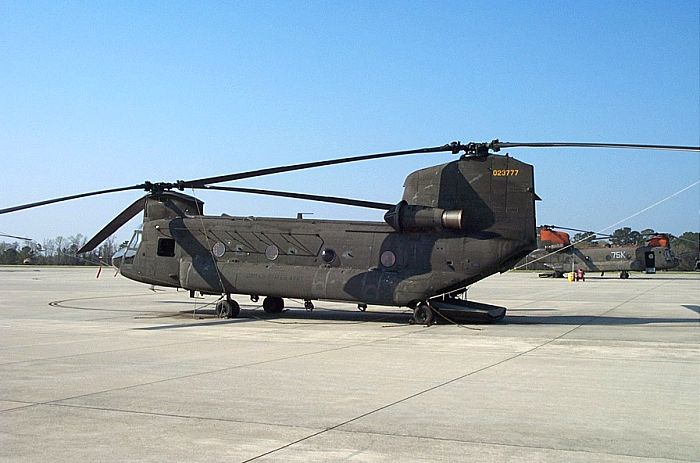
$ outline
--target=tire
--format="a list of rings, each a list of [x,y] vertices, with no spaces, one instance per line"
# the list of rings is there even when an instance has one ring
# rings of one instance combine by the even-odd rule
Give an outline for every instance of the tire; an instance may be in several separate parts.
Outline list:
[[[228,306],[229,304],[229,309],[227,313],[227,318],[236,318],[239,316],[240,312],[240,307],[238,303],[234,300],[230,300]]]
[[[416,324],[424,325],[428,326],[432,323],[433,319],[433,312],[429,305],[425,303],[419,303],[414,309],[413,319]]]
[[[218,318],[224,318],[227,309],[226,306],[226,301],[224,300],[219,300],[221,301],[217,301],[215,308],[216,310],[216,314]]]
[[[222,300],[217,302],[216,307],[216,313],[219,318],[236,318],[240,313],[240,306],[236,301],[232,300]]]

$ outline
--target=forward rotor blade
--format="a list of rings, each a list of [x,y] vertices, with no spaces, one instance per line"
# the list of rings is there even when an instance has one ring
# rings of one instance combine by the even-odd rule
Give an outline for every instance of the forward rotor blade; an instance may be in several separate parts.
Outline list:
[[[200,188],[208,190],[213,190],[246,193],[272,196],[283,197],[321,202],[354,206],[373,209],[388,210],[395,206],[393,204],[383,203],[329,196],[324,196],[290,192],[244,188],[219,186],[208,186]]]
[[[0,236],[3,237],[11,238],[16,239],[28,241],[34,241],[30,238],[22,237],[18,236],[1,233],[0,232]]]
[[[136,185],[125,187],[116,188],[85,193],[61,197],[17,206],[1,209],[0,210],[0,215],[21,210],[28,209],[45,205],[77,199],[91,196],[137,189],[144,189],[146,185],[142,184],[143,185]]]
[[[243,179],[312,168],[368,160],[415,154],[442,152],[448,152],[457,153],[468,147],[458,142],[453,143],[435,147],[424,148],[373,154],[304,163],[254,170],[250,171],[186,181],[178,182],[178,186],[186,188],[199,188],[211,184]]]
[[[145,195],[137,200],[129,206],[111,221],[92,238],[82,247],[77,252],[78,254],[91,251],[112,235],[127,222],[134,217],[145,208],[145,202],[149,195]]]
[[[466,157],[477,157],[488,156],[490,151],[498,151],[503,148],[519,147],[528,148],[546,148],[550,147],[571,148],[613,148],[659,150],[688,151],[700,151],[700,147],[694,146],[637,144],[595,143],[563,142],[501,142],[496,139],[489,143],[473,143],[463,144],[459,142],[454,142],[440,146],[372,154],[281,166],[185,181],[178,181],[174,183],[146,183],[124,187],[101,190],[51,199],[0,209],[0,215],[8,213],[32,208],[86,197],[131,190],[142,189],[154,192],[173,189],[194,188],[202,188],[211,184],[313,168],[361,161],[414,154],[445,152],[450,152],[454,154],[464,151]],[[380,208],[361,204],[372,204],[369,202],[356,201],[353,205],[361,207]],[[316,201],[325,201],[317,197],[309,197],[295,196],[301,199],[308,199]],[[283,196],[279,194],[267,193],[274,196]],[[324,202],[334,202],[329,199]],[[347,204],[341,202],[337,204]]]
[[[643,144],[598,143],[562,142],[500,142],[494,139],[492,148],[496,151],[503,148],[522,147],[526,148],[549,147],[576,148],[607,148],[630,149],[663,150],[670,151],[700,151],[700,146],[661,145]]]

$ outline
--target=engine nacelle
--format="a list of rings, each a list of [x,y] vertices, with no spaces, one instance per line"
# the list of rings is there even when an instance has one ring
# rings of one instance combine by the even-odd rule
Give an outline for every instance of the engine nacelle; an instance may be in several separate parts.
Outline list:
[[[404,199],[389,210],[384,216],[384,220],[393,228],[399,232],[410,232],[447,229],[452,230],[460,230],[464,229],[464,210],[448,210],[433,207],[416,205],[409,205]]]

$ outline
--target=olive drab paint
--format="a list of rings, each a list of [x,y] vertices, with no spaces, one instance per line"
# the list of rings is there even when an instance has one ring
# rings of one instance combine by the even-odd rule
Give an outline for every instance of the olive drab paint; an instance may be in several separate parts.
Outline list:
[[[178,192],[163,191],[147,196],[141,241],[132,259],[123,259],[119,264],[122,275],[136,281],[214,294],[238,294],[312,300],[320,299],[390,306],[411,306],[434,297],[459,290],[494,273],[506,271],[536,247],[535,202],[533,167],[509,156],[493,155],[487,157],[469,157],[413,172],[405,179],[403,200],[386,213],[386,222],[215,216],[203,215],[203,202]]]
[[[627,279],[630,271],[654,273],[658,270],[666,270],[679,266],[679,260],[672,252],[668,235],[662,234],[655,234],[642,246],[615,246],[609,245],[593,247],[571,243],[568,234],[562,231],[555,231],[548,226],[540,227],[540,236],[539,247],[526,258],[524,265],[537,264],[536,268],[546,268],[552,270],[552,276],[561,277],[565,273],[581,268],[587,272],[619,272],[620,278]]]

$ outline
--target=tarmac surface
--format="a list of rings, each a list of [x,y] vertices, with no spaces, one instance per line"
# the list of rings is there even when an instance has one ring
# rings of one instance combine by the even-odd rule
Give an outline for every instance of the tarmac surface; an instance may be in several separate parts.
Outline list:
[[[488,278],[470,288],[469,299],[508,307],[507,319],[494,325],[409,325],[409,310],[371,307],[363,313],[350,304],[317,302],[313,313],[303,310],[303,301],[285,300],[289,310],[274,318],[246,298],[238,298],[242,308],[240,319],[215,319],[212,297],[189,299],[189,293],[134,283],[105,269],[97,279],[95,268],[0,267],[0,461],[270,461],[433,462],[557,461],[590,462],[700,461],[700,274],[632,274],[629,280],[590,278],[584,283],[538,278],[536,273],[508,273]]]

